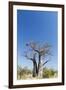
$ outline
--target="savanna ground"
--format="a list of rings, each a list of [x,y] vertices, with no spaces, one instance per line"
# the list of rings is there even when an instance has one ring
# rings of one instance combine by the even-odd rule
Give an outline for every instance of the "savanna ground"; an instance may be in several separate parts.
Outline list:
[[[42,77],[36,77],[38,76],[34,77],[32,75],[32,70],[28,69],[27,67],[23,68],[19,67],[21,68],[18,68],[17,74],[17,78],[18,80],[23,79],[23,80],[30,79],[39,79],[50,78],[54,78],[58,76],[58,72],[56,70],[48,68],[44,67],[46,68],[43,68]]]

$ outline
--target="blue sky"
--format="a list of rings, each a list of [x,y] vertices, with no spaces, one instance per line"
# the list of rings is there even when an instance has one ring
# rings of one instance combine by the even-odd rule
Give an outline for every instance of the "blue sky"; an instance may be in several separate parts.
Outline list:
[[[52,68],[57,69],[58,65],[57,61],[58,61],[57,57],[58,51],[57,52],[58,48],[58,44],[57,46],[58,42],[57,39],[58,37],[57,32],[58,34],[57,30],[58,32],[57,19],[58,21],[58,16],[57,12],[49,11],[36,11],[32,10],[34,11],[28,10],[17,10],[17,41],[18,47],[17,45],[18,55],[18,65],[21,65],[23,67],[27,66],[28,68],[32,68],[32,63],[31,61],[26,59],[23,55],[24,55],[24,51],[26,51],[26,43],[31,42],[29,41],[34,41],[39,43],[43,43],[47,42],[52,45],[52,52],[53,56],[51,57],[51,61],[46,64],[46,66]]]

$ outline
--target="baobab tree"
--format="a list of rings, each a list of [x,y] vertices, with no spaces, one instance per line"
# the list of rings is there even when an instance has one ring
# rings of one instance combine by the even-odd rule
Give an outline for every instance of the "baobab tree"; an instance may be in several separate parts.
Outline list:
[[[47,43],[43,45],[42,46],[37,44],[38,43],[32,42],[28,43],[27,42],[26,46],[31,49],[26,53],[25,52],[25,57],[30,60],[32,61],[33,65],[33,77],[37,77],[36,76],[41,78],[42,76],[43,68],[45,64],[49,62],[49,58],[48,61],[46,57],[49,57],[47,56],[51,55],[51,46],[48,44]],[[30,51],[31,50],[31,53],[30,54],[29,56],[28,54]],[[32,52],[32,56],[31,54]]]

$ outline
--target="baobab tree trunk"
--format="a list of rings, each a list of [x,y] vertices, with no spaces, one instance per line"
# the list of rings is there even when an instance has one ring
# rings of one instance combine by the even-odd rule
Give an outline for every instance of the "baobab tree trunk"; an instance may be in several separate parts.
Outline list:
[[[40,52],[39,54],[38,61],[39,59],[38,66],[38,72],[37,76],[40,78],[42,78],[43,70],[42,66],[42,62]]]
[[[37,75],[37,64],[34,60],[33,65],[33,77],[36,77]]]
[[[38,67],[38,75],[36,76],[41,77],[40,74],[41,62],[41,55],[39,54],[38,60],[39,58]]]

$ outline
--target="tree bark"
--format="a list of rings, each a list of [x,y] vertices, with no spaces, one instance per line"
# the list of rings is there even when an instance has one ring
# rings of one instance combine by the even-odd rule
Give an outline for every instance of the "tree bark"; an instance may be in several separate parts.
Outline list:
[[[39,54],[38,60],[39,58],[38,67],[38,72],[37,76],[39,77],[40,70],[41,64],[41,55]]]
[[[36,77],[37,75],[37,65],[36,61],[33,61],[33,77]]]

